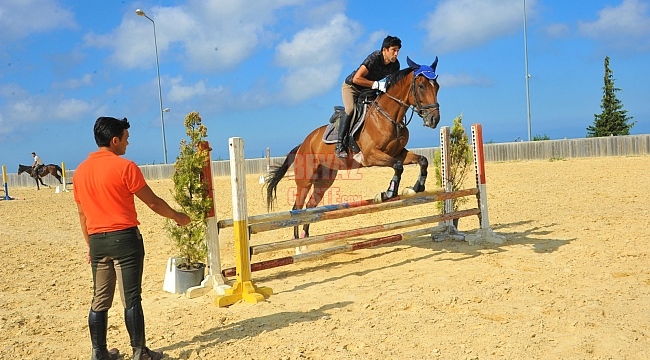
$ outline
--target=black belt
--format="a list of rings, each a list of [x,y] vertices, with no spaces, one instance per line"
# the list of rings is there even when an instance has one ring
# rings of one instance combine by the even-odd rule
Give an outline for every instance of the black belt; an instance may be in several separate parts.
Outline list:
[[[89,235],[90,237],[100,235],[104,235],[102,236],[109,235],[113,235],[135,231],[138,229],[137,226],[135,226],[133,227],[121,230],[117,230],[108,232],[104,232],[96,233]]]

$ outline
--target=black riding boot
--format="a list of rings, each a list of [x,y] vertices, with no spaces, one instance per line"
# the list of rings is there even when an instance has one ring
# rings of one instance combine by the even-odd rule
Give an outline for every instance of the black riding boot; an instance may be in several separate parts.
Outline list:
[[[130,308],[124,310],[124,315],[126,326],[128,331],[133,352],[133,359],[136,360],[150,360],[148,359],[158,360],[162,358],[163,354],[160,352],[156,352],[152,351],[146,347],[144,317],[141,303],[139,302]]]
[[[88,320],[92,346],[92,353],[91,360],[115,360],[119,358],[119,352],[117,349],[113,349],[109,352],[106,342],[108,319],[108,311],[96,312],[91,309],[89,313]]]
[[[351,116],[342,111],[341,118],[339,121],[338,134],[338,139],[336,144],[336,148],[335,152],[339,158],[347,158],[348,156],[346,146],[347,148],[346,140],[348,135],[350,123]]]

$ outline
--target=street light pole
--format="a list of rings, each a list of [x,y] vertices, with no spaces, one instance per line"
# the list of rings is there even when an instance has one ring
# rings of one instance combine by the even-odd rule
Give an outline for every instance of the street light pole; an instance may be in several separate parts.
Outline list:
[[[526,8],[526,0],[523,1],[524,5],[524,48],[525,62],[525,66],[526,92],[527,115],[528,135],[528,141],[531,141],[532,136],[531,135],[531,116],[530,105],[529,84],[529,80],[531,76],[528,69],[528,58],[527,43]]]
[[[164,112],[168,112],[170,109],[163,109],[163,103],[162,96],[161,83],[159,63],[157,46],[157,42],[156,29],[154,20],[147,16],[141,9],[136,9],[136,15],[143,16],[152,22],[153,26],[154,40],[156,60],[157,74],[159,95],[160,107],[160,112],[162,131],[162,135],[164,155],[164,163],[167,164],[167,152],[165,131]]]

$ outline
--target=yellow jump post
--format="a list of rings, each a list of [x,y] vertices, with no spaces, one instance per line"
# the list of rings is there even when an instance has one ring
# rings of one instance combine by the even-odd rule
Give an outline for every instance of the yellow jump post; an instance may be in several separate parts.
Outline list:
[[[8,182],[6,170],[6,166],[2,164],[2,180],[3,186],[4,196],[1,197],[0,200],[14,200],[13,198],[9,196],[8,189]]]
[[[219,307],[224,307],[229,306],[241,300],[250,303],[257,303],[263,301],[273,293],[272,289],[267,287],[258,287],[254,285],[251,279],[251,271],[247,208],[246,193],[246,171],[244,165],[244,143],[242,138],[234,137],[229,139],[230,164],[231,172],[232,195],[233,207],[233,221],[237,272],[236,279],[231,288],[225,290],[225,295],[215,297],[215,305]]]

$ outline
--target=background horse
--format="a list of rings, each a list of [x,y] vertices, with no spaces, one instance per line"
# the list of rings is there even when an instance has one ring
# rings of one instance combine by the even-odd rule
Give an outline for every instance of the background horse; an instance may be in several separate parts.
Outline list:
[[[62,168],[55,164],[50,164],[44,165],[40,170],[40,172],[37,177],[34,173],[32,166],[19,164],[18,171],[18,176],[23,172],[25,172],[35,179],[37,187],[40,191],[39,180],[42,185],[47,187],[48,185],[44,184],[42,178],[43,177],[49,174],[53,175],[62,185],[62,178],[61,180],[62,172]]]
[[[360,156],[353,156],[351,152],[346,159],[339,159],[335,153],[335,144],[327,144],[322,141],[327,125],[320,127],[311,132],[302,143],[291,150],[281,166],[273,169],[265,182],[267,193],[267,206],[269,210],[273,208],[277,186],[289,168],[293,163],[297,191],[293,210],[302,209],[310,189],[313,187],[312,195],[306,205],[310,208],[318,205],[326,191],[330,188],[336,178],[338,170],[342,170],[373,166],[392,167],[395,173],[386,192],[381,194],[382,201],[397,196],[403,165],[420,164],[420,174],[413,188],[416,193],[424,191],[427,174],[428,160],[405,149],[410,135],[405,122],[407,110],[412,107],[423,120],[426,127],[435,128],[440,120],[439,105],[437,101],[439,86],[435,72],[438,60],[437,56],[431,66],[419,65],[407,58],[408,67],[387,77],[387,89],[368,105],[362,129],[353,136],[361,149]],[[303,226],[303,236],[309,236],[309,223]],[[294,238],[299,238],[297,225],[294,229]]]

